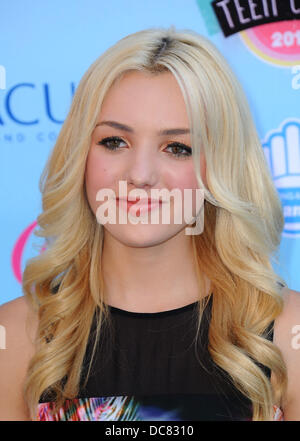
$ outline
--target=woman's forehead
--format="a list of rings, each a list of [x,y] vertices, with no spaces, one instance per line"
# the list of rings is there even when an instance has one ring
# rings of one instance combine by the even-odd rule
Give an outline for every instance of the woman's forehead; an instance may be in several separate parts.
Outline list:
[[[106,120],[117,121],[126,125],[130,126],[150,119],[153,125],[162,129],[182,128],[189,129],[189,122],[184,99],[182,93],[175,77],[169,72],[157,75],[141,72],[130,72],[125,75],[109,89],[103,101],[97,123]]]

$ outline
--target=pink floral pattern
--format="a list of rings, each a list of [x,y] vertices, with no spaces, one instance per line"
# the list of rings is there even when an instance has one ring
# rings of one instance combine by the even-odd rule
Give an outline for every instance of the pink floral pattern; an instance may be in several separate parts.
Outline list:
[[[39,403],[37,417],[37,421],[91,421],[142,420],[152,420],[151,416],[155,416],[155,420],[167,421],[170,420],[181,420],[175,408],[172,412],[164,412],[161,408],[159,418],[157,414],[144,413],[142,407],[131,398],[126,396],[120,397],[77,398],[66,400],[64,406],[59,409],[56,413],[51,413],[54,409],[54,402]],[[273,405],[273,421],[284,421],[284,414],[280,407]]]

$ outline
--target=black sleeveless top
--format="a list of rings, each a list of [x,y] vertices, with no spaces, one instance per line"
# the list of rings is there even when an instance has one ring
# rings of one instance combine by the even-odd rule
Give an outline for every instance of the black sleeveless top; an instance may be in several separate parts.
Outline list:
[[[109,305],[113,333],[108,332],[108,327],[100,339],[86,386],[82,385],[86,377],[95,335],[96,316],[94,317],[83,365],[80,387],[77,397],[66,401],[61,410],[52,417],[49,412],[53,406],[46,394],[39,400],[38,420],[138,420],[157,421],[252,420],[252,402],[235,388],[228,374],[213,362],[208,351],[208,332],[213,296],[211,295],[202,318],[197,346],[198,360],[195,351],[196,326],[198,313],[197,302],[176,309],[154,313],[129,312]],[[273,321],[266,332],[266,338],[273,340]],[[266,367],[258,364],[270,379],[270,370]]]

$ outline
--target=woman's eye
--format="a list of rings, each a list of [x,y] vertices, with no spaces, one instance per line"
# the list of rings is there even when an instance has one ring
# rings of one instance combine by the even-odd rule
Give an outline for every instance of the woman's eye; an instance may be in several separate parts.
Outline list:
[[[110,150],[117,150],[118,147],[120,142],[124,142],[126,144],[121,138],[117,137],[108,137],[103,139],[96,144],[100,145],[104,145],[104,147]]]
[[[190,157],[192,154],[192,149],[189,147],[183,144],[179,143],[172,143],[167,146],[167,148],[170,148],[174,150],[172,151],[174,152],[170,153],[176,157],[184,158],[185,157]]]
[[[172,149],[173,151],[167,153],[169,153],[177,158],[183,158],[190,157],[192,154],[192,149],[184,144],[178,143],[179,142],[175,142],[173,143],[168,145],[166,149]],[[119,144],[123,142],[126,146],[126,142],[121,139],[122,138],[116,137],[108,137],[103,139],[96,144],[101,145],[102,145],[109,150],[114,151],[114,150],[118,150],[119,146]]]

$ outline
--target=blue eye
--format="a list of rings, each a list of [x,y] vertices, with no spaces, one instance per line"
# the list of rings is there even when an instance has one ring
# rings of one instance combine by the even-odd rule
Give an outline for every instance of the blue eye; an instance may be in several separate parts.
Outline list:
[[[192,149],[184,144],[176,142],[175,142],[168,145],[167,149],[171,148],[176,150],[174,154],[174,152],[168,152],[168,153],[177,158],[183,158],[183,159],[191,156],[192,154]],[[108,137],[103,139],[96,144],[98,145],[102,145],[107,149],[111,151],[117,151],[119,148],[119,144],[123,142],[125,144],[127,143],[122,139],[118,137],[112,136],[114,137]]]

